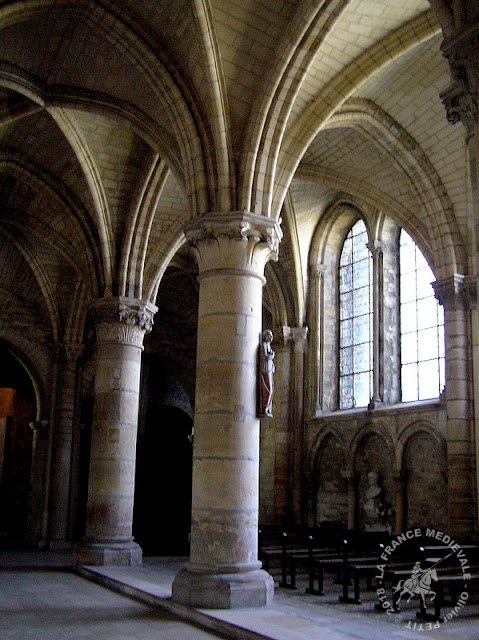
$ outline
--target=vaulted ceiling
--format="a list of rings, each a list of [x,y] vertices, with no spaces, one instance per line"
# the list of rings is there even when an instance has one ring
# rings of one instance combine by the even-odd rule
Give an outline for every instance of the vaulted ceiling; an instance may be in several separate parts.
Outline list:
[[[440,50],[443,34],[428,0],[248,0],[225,2],[221,0],[27,0],[0,2],[0,332],[8,333],[13,308],[19,324],[34,314],[48,341],[78,341],[90,299],[114,294],[154,300],[163,273],[183,242],[182,227],[189,218],[206,212],[243,210],[283,219],[285,235],[280,252],[280,267],[287,280],[286,291],[298,297],[313,232],[324,213],[335,202],[347,196],[392,216],[424,241],[433,260],[445,230],[455,241],[449,268],[466,272],[472,257],[466,178],[464,129],[448,125],[439,94],[450,84],[448,65]],[[24,329],[26,343],[35,336]]]

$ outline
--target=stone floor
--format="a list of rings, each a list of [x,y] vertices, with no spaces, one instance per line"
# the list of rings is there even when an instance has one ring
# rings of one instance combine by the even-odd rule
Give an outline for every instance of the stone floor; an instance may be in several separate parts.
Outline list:
[[[277,571],[273,570],[276,585],[274,601],[269,607],[232,610],[199,610],[181,606],[171,601],[171,584],[176,573],[187,559],[183,558],[145,558],[143,566],[138,568],[106,567],[83,567],[80,574],[71,572],[70,557],[66,554],[42,553],[0,552],[0,640],[149,640],[199,640],[209,638],[231,638],[241,640],[259,640],[268,638],[274,640],[369,640],[429,638],[433,640],[479,640],[479,598],[476,594],[453,620],[440,624],[438,628],[427,629],[424,622],[421,627],[415,616],[417,602],[412,602],[401,611],[401,618],[375,612],[374,605],[377,595],[375,591],[363,591],[361,605],[339,603],[340,587],[329,580],[325,585],[326,596],[305,594],[305,578],[298,580],[297,591],[279,588]]]

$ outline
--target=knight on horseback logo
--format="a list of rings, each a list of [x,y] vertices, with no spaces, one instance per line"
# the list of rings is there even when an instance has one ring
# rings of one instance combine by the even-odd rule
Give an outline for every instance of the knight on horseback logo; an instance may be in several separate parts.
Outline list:
[[[440,624],[453,619],[466,604],[469,596],[468,583],[471,578],[469,562],[462,547],[448,535],[436,529],[420,527],[408,530],[391,538],[390,543],[383,547],[376,574],[378,602],[376,608],[394,616],[397,623],[402,622],[410,629],[424,631],[438,628]],[[435,604],[438,597],[438,583],[442,575],[449,574],[453,571],[462,579],[462,592],[444,616],[427,613],[427,607]],[[412,598],[419,598],[420,610],[414,617],[427,622],[405,621],[410,614],[401,612],[400,605],[403,598],[408,604]],[[392,579],[391,598],[388,598],[386,581]],[[415,560],[410,569],[405,567],[412,556]],[[404,544],[403,550],[398,549]]]
[[[407,601],[409,602],[413,596],[419,596],[425,609],[427,605],[426,598],[430,596],[430,604],[434,599],[436,594],[435,590],[431,587],[431,583],[437,580],[437,572],[435,568],[436,564],[439,564],[440,560],[430,568],[423,569],[420,560],[416,562],[412,570],[410,578],[404,579],[399,581],[394,589],[394,593],[399,593],[396,603],[398,606],[403,595],[409,594]]]

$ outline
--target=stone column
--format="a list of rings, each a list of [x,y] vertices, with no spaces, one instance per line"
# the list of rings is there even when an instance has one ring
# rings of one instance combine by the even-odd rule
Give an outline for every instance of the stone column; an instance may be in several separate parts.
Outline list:
[[[476,296],[471,296],[471,322],[472,344],[472,363],[473,373],[472,377],[473,395],[474,399],[479,398],[479,313],[477,301],[477,289]],[[476,495],[477,505],[479,505],[479,402],[474,400],[475,448],[476,470]],[[478,506],[475,508],[479,510]]]
[[[151,330],[156,307],[148,302],[119,297],[99,300],[95,306],[97,341],[97,351],[94,406],[85,540],[76,550],[75,558],[76,564],[115,565],[136,565],[142,563],[142,553],[132,536],[136,444],[139,402],[139,392],[142,345],[145,333]]]
[[[27,531],[27,541],[31,546],[43,549],[47,547],[47,530],[48,518],[47,497],[46,466],[48,442],[48,420],[38,420],[28,424],[33,431],[32,448],[32,459],[30,481],[31,489],[28,514]]]
[[[258,532],[259,440],[260,421],[257,415],[257,363],[262,325],[262,292],[265,262],[277,256],[281,232],[278,224],[273,220],[243,212],[229,214],[211,213],[191,222],[184,231],[199,265],[199,304],[193,462],[192,517],[190,559],[187,567],[178,573],[174,581],[172,595],[175,601],[199,607],[228,608],[267,605],[273,597],[274,582],[270,575],[262,570],[257,558]]]
[[[370,400],[369,408],[374,408],[381,404],[383,400],[384,378],[383,355],[383,311],[384,297],[383,256],[382,245],[376,241],[368,244],[368,248],[372,255],[373,259],[373,311],[372,315],[373,329],[373,383],[372,396]]]
[[[72,457],[73,425],[73,420],[75,404],[77,364],[82,347],[81,345],[59,345],[58,361],[57,406],[53,438],[50,516],[49,547],[53,549],[60,549],[72,546],[67,540],[68,536],[68,523],[70,492],[70,477]]]
[[[441,9],[438,13],[445,37],[441,46],[442,51],[449,63],[451,79],[451,85],[441,95],[447,114],[448,121],[452,124],[462,122],[465,128],[470,174],[473,222],[475,233],[474,241],[476,293],[479,288],[479,118],[479,7],[468,0],[455,0],[453,8],[446,4],[434,2],[432,6],[439,5]],[[479,440],[479,423],[477,415],[474,415],[474,437],[476,441],[476,490],[475,499],[476,513],[475,517],[476,533],[479,526],[477,519],[479,499],[479,448],[477,444]],[[473,398],[475,407],[479,401],[477,390],[479,385],[476,381],[479,372],[474,371]]]
[[[324,379],[326,375],[324,368],[324,321],[324,286],[326,266],[323,264],[310,266],[310,274],[311,292],[309,298],[309,322],[311,329],[309,340],[310,344],[307,361],[307,369],[308,373],[305,383],[305,408],[308,416],[315,416],[320,414],[324,407]]]
[[[293,364],[290,376],[291,384],[293,385],[292,410],[293,446],[292,472],[293,494],[293,507],[294,523],[301,523],[303,484],[303,445],[304,441],[303,424],[304,357],[305,353],[308,333],[308,327],[295,327],[291,329],[291,334],[293,346]]]
[[[447,441],[449,510],[451,533],[459,539],[469,536],[475,529],[474,516],[474,429],[472,420],[471,379],[471,328],[467,305],[466,284],[464,276],[457,274],[455,276],[433,283],[436,296],[444,307],[445,320],[446,369],[447,435]]]

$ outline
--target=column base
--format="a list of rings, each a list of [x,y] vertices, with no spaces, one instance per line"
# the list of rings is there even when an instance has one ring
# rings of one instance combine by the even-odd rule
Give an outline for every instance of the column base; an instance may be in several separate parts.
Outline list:
[[[85,565],[102,566],[106,565],[115,566],[142,566],[142,550],[140,546],[132,540],[128,542],[88,543],[81,544],[74,548],[73,559],[75,565]]]
[[[196,573],[185,568],[179,571],[172,585],[172,600],[179,603],[200,608],[229,609],[245,607],[260,607],[272,603],[274,591],[274,579],[265,571],[260,569],[251,571],[236,573],[213,574]]]

